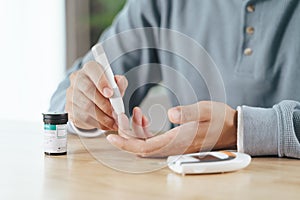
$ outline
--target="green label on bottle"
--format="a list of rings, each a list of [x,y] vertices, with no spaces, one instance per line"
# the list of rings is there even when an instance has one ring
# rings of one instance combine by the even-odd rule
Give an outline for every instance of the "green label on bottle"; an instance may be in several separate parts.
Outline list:
[[[46,124],[44,126],[44,130],[56,130],[56,125]]]

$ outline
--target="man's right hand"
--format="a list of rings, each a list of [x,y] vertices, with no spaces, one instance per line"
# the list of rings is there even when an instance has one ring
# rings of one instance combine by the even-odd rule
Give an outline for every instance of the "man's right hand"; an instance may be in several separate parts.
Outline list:
[[[99,64],[94,61],[92,61],[85,64],[81,70],[75,72],[70,75],[70,86],[67,90],[66,97],[66,110],[69,114],[69,117],[76,127],[87,130],[97,128],[103,130],[118,130],[117,124],[113,116],[113,109],[110,103],[109,98],[113,95],[113,91],[108,82],[104,72],[102,68]],[[123,76],[116,75],[115,79],[118,86],[122,95],[123,96],[128,85],[127,79]]]

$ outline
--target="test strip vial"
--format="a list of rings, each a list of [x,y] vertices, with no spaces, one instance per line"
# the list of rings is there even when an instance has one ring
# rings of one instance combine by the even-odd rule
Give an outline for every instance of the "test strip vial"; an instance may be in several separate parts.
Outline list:
[[[44,153],[47,155],[66,155],[67,153],[67,130],[68,114],[66,113],[43,113],[44,131]]]

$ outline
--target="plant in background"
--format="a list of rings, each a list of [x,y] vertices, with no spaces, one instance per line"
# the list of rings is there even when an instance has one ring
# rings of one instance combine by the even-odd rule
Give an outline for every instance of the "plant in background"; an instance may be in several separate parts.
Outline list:
[[[91,12],[90,18],[91,42],[91,46],[96,43],[101,33],[109,26],[110,26],[113,20],[116,15],[123,7],[126,1],[127,0],[90,0],[90,14]]]

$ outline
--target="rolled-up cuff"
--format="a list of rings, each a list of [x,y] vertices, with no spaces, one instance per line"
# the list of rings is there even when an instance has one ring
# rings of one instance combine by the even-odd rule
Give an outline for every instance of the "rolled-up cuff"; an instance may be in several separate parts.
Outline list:
[[[274,155],[278,155],[278,130],[277,115],[275,110],[271,108],[267,109],[263,108],[250,107],[246,106],[241,106],[243,107],[238,107],[238,151],[243,152],[249,154],[253,156]]]

